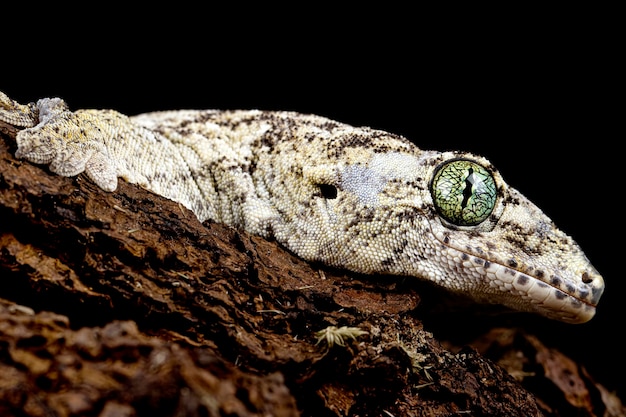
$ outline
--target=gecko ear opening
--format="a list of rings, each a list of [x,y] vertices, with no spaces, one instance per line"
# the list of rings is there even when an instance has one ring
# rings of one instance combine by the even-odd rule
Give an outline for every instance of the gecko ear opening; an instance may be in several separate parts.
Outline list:
[[[320,196],[326,199],[333,199],[337,198],[338,192],[338,185],[340,180],[340,176],[335,166],[329,165],[319,165],[311,167],[307,167],[303,169],[303,176],[307,182],[315,187],[319,190],[319,196]]]
[[[323,198],[328,199],[333,199],[337,198],[337,194],[338,194],[337,188],[333,185],[327,184],[317,184]]]
[[[302,168],[302,175],[307,183],[319,188],[324,196],[332,196],[333,194],[337,194],[337,188],[339,185],[341,178],[336,166],[328,164],[323,164],[321,165],[309,166]]]

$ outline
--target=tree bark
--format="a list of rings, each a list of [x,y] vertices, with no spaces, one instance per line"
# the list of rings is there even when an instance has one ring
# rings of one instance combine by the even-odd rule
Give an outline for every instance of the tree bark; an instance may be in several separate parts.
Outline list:
[[[116,193],[103,192],[82,175],[69,179],[51,174],[46,168],[15,159],[14,128],[0,123],[0,366],[0,416],[23,416],[506,416],[623,415],[622,403],[564,355],[543,345],[539,339],[517,329],[493,329],[472,346],[445,346],[423,327],[420,307],[428,289],[403,278],[364,276],[306,263],[270,241],[215,223],[200,224],[191,212],[177,204],[121,180]],[[315,333],[328,328],[332,334],[346,334],[329,326],[359,328],[368,334],[347,336],[333,345]]]

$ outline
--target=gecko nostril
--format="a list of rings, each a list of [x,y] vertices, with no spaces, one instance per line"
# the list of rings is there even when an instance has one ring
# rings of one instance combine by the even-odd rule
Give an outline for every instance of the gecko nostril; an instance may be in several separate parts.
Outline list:
[[[582,279],[583,283],[588,284],[592,282],[593,281],[593,277],[587,272],[585,270],[582,275]]]
[[[582,277],[583,281],[585,284],[589,284],[593,279],[586,270],[584,273],[583,271],[583,275]]]

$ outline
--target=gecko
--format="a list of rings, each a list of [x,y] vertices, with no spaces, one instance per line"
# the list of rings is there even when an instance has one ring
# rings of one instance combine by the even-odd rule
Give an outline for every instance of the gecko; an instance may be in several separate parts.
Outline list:
[[[316,115],[285,111],[253,110],[170,110],[127,116],[114,110],[72,109],[61,98],[47,98],[21,105],[0,91],[0,120],[20,129],[16,136],[16,156],[36,164],[48,164],[50,171],[66,177],[84,173],[104,191],[115,191],[119,178],[177,202],[191,210],[201,222],[213,220],[275,241],[304,260],[363,274],[404,276],[427,280],[451,292],[460,293],[480,303],[498,304],[514,311],[534,313],[568,323],[585,323],[593,317],[604,289],[604,280],[577,243],[526,197],[505,182],[498,170],[484,157],[469,152],[422,150],[404,136],[368,127],[356,127]]]

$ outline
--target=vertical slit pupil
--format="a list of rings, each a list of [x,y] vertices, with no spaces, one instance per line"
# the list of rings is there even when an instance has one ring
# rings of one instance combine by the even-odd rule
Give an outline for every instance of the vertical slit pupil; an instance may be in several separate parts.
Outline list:
[[[466,185],[463,191],[463,199],[461,205],[462,208],[465,208],[470,197],[472,196],[473,192],[473,181],[471,180],[473,173],[473,168],[470,167],[468,170],[469,174],[466,178],[465,181],[465,185]]]

